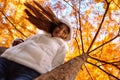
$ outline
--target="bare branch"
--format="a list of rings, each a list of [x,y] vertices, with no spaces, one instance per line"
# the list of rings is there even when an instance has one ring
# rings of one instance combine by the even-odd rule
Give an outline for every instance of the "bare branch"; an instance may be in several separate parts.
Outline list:
[[[107,6],[106,10],[103,16],[103,19],[102,20],[96,33],[87,51],[88,55],[90,53],[88,53],[96,39],[98,34],[99,33],[103,23],[106,15],[109,8],[110,2]]]
[[[120,37],[120,28],[119,26],[118,36]]]
[[[106,0],[105,1],[108,5],[108,1]]]
[[[8,28],[10,27],[7,28],[10,33],[12,33],[10,29]],[[14,34],[10,34],[12,38],[14,38],[13,35]]]
[[[79,56],[80,54],[80,47],[76,38],[75,39],[76,43],[77,41],[77,45],[79,52]]]
[[[115,64],[113,63],[119,63],[120,61],[116,61],[111,63]]]
[[[90,76],[91,79],[94,80],[92,76],[87,68],[88,67],[84,64],[85,67],[87,71]]]
[[[89,57],[103,63],[112,65],[116,67],[116,68],[120,70],[120,69],[117,65],[112,63],[113,62],[109,62],[97,59],[98,58],[94,58],[90,56]]]
[[[96,65],[92,63],[87,61],[87,63],[91,64],[91,65],[95,66],[107,74],[117,79],[118,80],[120,79],[118,78],[112,74],[109,73],[103,69]]]
[[[75,7],[70,4],[66,1],[64,0],[67,4],[73,8],[73,10],[74,10],[79,13],[80,12],[76,10]]]
[[[69,3],[64,0],[67,4],[71,6],[73,9],[74,10],[77,12],[78,12],[79,16],[79,20],[80,30],[79,28],[80,32],[80,38],[82,46],[82,53],[86,53],[84,51],[84,46],[82,36],[81,23],[80,10],[80,0],[79,3],[79,11],[76,10],[74,6],[70,5]],[[77,21],[77,18],[76,19]]]
[[[64,0],[67,4],[71,6],[73,9],[74,10],[77,12],[78,12],[79,16],[79,20],[80,30],[79,28],[80,32],[80,38],[82,46],[82,53],[86,53],[84,51],[84,46],[82,36],[81,23],[80,10],[80,5],[81,5],[79,0],[79,11],[78,11],[74,8],[75,7],[71,5],[66,1]]]
[[[104,1],[108,4],[112,2],[114,0],[109,1],[109,2],[106,0]]]
[[[81,4],[79,0],[79,10],[78,15],[79,13],[79,19],[80,31],[80,38],[82,46],[82,52],[85,53],[84,51],[84,47],[82,35],[81,23],[81,19],[80,14],[81,16],[80,12],[80,8]]]
[[[105,42],[99,46],[88,52],[90,53],[96,50],[106,44],[112,41],[118,37],[120,36],[118,35],[116,35],[116,36],[109,40]]]
[[[120,6],[116,3],[115,2],[114,0],[113,0],[114,4],[118,7],[120,8]]]
[[[24,36],[26,37],[28,37],[24,34],[18,29],[16,27],[9,19],[1,10],[0,11],[10,23],[14,28]]]

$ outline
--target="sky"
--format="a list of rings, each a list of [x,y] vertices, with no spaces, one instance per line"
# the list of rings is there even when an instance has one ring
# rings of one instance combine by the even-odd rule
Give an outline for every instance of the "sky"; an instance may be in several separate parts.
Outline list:
[[[84,15],[88,9],[89,10],[92,6],[93,8],[90,14],[89,15],[88,21],[92,24],[92,25],[97,26],[97,25],[98,24],[91,20],[94,20],[94,17],[101,15],[103,15],[105,10],[103,7],[104,3],[99,2],[101,3],[94,3],[94,0],[82,0],[81,2],[81,6],[80,11],[81,15]],[[54,6],[58,1],[62,2],[62,5],[63,7],[66,6],[66,10],[65,8],[62,12],[62,16],[66,16],[66,18],[70,18],[70,21],[75,21],[75,17],[69,16],[71,11],[72,11],[72,7],[69,5],[73,5],[71,3],[72,2],[79,7],[79,3],[78,5],[79,1],[80,0],[71,0],[71,2],[70,1],[68,5],[65,1],[61,0],[51,0],[52,2],[51,3],[53,8]],[[57,13],[57,12],[57,10],[53,11],[58,14],[57,15],[59,16],[57,17],[61,17],[61,13]]]

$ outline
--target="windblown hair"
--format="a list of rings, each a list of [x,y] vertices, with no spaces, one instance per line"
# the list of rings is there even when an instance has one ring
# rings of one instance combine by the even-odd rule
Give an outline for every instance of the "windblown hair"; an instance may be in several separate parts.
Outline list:
[[[25,9],[25,11],[28,16],[28,18],[27,19],[38,28],[48,32],[51,33],[53,32],[54,28],[63,24],[65,24],[59,20],[55,15],[51,9],[50,10],[49,6],[42,7],[38,2],[33,1],[35,5],[34,6],[28,3],[25,3],[25,6],[29,9]]]

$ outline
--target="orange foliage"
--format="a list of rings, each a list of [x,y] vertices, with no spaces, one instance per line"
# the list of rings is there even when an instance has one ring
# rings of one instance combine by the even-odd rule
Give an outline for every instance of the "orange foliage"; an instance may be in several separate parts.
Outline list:
[[[0,5],[4,5],[2,7],[0,6],[0,30],[0,46],[9,47],[12,40],[19,37],[24,39],[36,33],[37,30],[35,26],[31,24],[25,19],[26,15],[24,12],[25,7],[24,4],[24,3],[26,0],[18,0],[20,1],[12,0],[0,0]],[[88,20],[90,14],[93,10],[93,6],[92,6],[83,14],[81,14],[81,24],[78,25],[82,27],[82,34],[80,34],[80,30],[78,29],[81,27],[77,27],[77,31],[76,29],[73,30],[76,37],[69,43],[68,42],[69,50],[66,54],[66,58],[65,61],[67,61],[73,58],[82,54],[82,42],[80,38],[80,35],[82,35],[84,51],[86,52],[88,49],[92,41],[100,23],[103,17],[103,13],[102,15],[100,15],[96,13],[93,15],[97,15],[92,19],[94,24],[92,24],[90,23],[93,22]],[[90,50],[92,50],[97,47],[109,40],[111,39],[118,34],[118,31],[120,27],[119,23],[117,22],[120,22],[120,19],[116,17],[117,18],[112,17],[113,13],[118,14],[118,10],[120,10],[120,4],[120,0],[113,0],[110,5],[109,9],[107,13],[107,16],[102,25],[102,27],[99,33],[95,42]],[[120,38],[116,38],[116,39],[98,49],[90,53],[90,57],[91,56],[100,60],[111,62],[119,61],[119,63],[117,63],[118,67],[120,68]],[[76,78],[76,80],[112,80],[113,78],[108,75],[104,72],[98,68],[90,64],[86,63],[83,66],[83,67],[79,72]],[[101,65],[102,69],[103,69],[119,78],[120,80],[120,69],[117,69],[117,68],[109,64],[104,64],[106,65]],[[61,8],[62,4],[61,0],[60,2],[56,3],[53,9],[54,10],[56,10],[58,7],[61,14],[61,15],[65,13],[62,12],[63,9],[64,11],[67,7]],[[103,64],[98,61],[97,61],[90,58],[89,57],[88,61],[98,65]],[[79,13],[72,10],[70,13],[70,17],[75,17],[77,16],[76,13]],[[102,2],[104,0],[95,0],[96,3]],[[45,0],[38,0],[41,4],[43,4]],[[107,3],[104,3],[104,8],[106,8]],[[99,23],[95,24],[97,25],[97,27],[94,25],[97,21]],[[70,0],[64,0],[67,2],[72,1]],[[106,0],[107,2],[112,1],[110,0]],[[28,2],[32,0],[27,0],[27,3]],[[79,10],[77,7],[76,10]],[[46,1],[50,1],[48,0],[46,0]]]

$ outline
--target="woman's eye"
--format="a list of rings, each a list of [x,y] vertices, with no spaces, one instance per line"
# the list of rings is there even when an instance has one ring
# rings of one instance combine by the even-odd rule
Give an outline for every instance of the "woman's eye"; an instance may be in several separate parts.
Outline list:
[[[64,31],[64,34],[66,34],[66,31]]]
[[[64,30],[64,34],[67,34],[69,32],[65,31]]]
[[[61,26],[57,27],[61,29]]]

